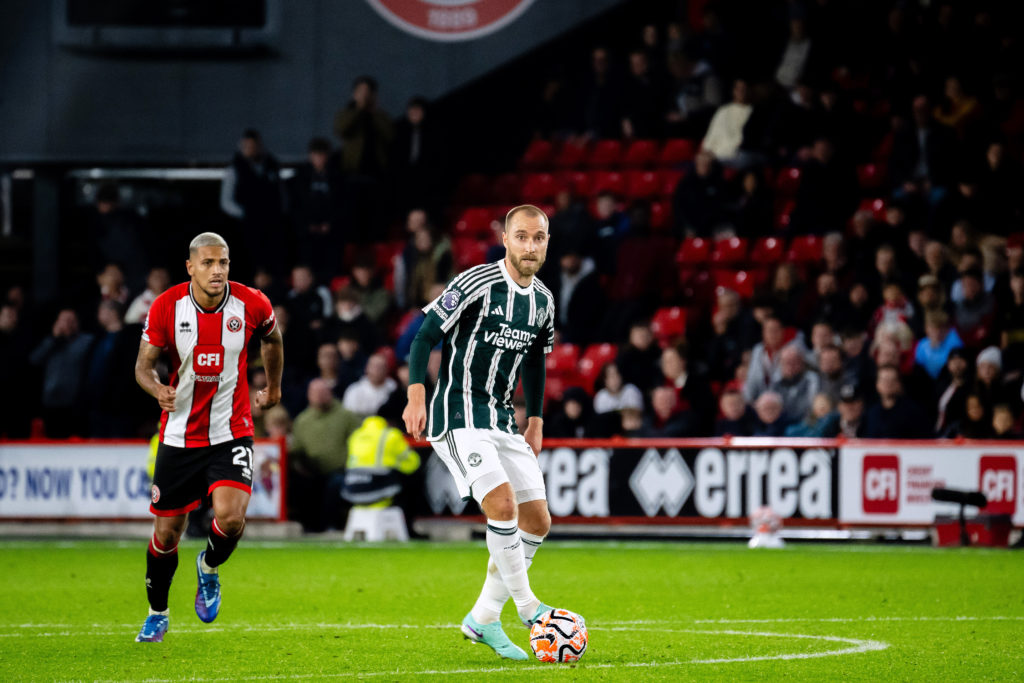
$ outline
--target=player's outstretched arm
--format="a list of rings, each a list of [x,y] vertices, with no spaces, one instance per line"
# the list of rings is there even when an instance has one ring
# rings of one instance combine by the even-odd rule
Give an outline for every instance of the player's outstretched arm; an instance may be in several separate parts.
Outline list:
[[[444,336],[439,320],[435,313],[428,313],[416,335],[411,346],[409,360],[409,387],[407,391],[407,405],[403,413],[403,421],[409,435],[417,440],[421,437],[426,427],[425,381],[429,356],[432,349]]]
[[[282,391],[283,359],[283,337],[279,327],[275,327],[273,331],[261,340],[261,355],[267,379],[267,388],[257,391],[256,404],[262,409],[267,409],[280,403]]]
[[[140,344],[135,369],[136,382],[148,393],[156,399],[162,409],[172,413],[175,409],[176,392],[175,388],[161,383],[156,368],[161,351],[160,347],[155,346],[144,340]]]

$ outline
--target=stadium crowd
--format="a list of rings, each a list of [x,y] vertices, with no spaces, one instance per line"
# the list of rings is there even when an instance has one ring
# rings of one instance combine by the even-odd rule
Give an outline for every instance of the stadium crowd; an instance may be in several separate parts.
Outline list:
[[[399,413],[408,379],[405,363],[425,306],[457,271],[502,256],[500,216],[515,202],[535,202],[550,214],[551,244],[541,278],[556,295],[559,344],[548,360],[546,437],[831,436],[899,438],[1020,437],[1024,365],[1024,178],[1024,99],[1019,94],[1022,60],[1019,27],[1001,4],[887,2],[868,12],[858,2],[796,1],[764,4],[757,69],[741,58],[746,4],[705,2],[697,20],[636,26],[636,46],[624,53],[597,45],[584,72],[563,71],[537,82],[538,99],[524,123],[534,135],[517,168],[497,177],[465,176],[447,202],[436,181],[443,154],[428,102],[415,96],[396,120],[377,105],[377,81],[362,76],[333,122],[338,144],[319,136],[308,145],[308,158],[287,182],[255,130],[246,130],[224,177],[220,205],[243,239],[232,244],[233,276],[264,290],[274,304],[287,348],[283,403],[257,419],[262,434],[293,438],[302,467],[329,477],[345,462],[344,443],[366,415]],[[97,284],[88,306],[62,308],[41,334],[23,287],[11,287],[0,306],[4,385],[34,388],[0,397],[0,437],[133,437],[153,434],[156,406],[135,387],[132,366],[147,305],[180,276],[151,257],[155,251],[183,252],[143,229],[144,218],[119,205],[117,187],[103,186],[86,220]],[[251,390],[261,388],[261,369],[252,365]],[[441,351],[434,350],[431,375],[435,378]]]

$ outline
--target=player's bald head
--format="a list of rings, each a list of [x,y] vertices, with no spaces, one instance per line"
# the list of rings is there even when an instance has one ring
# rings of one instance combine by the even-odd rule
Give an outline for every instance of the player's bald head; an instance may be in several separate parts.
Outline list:
[[[190,258],[194,258],[197,254],[199,249],[203,247],[220,247],[229,250],[228,244],[219,234],[211,232],[205,232],[196,236],[191,242],[189,246],[189,252]]]
[[[528,204],[524,204],[512,208],[507,214],[505,220],[505,232],[508,232],[517,217],[532,218],[540,218],[543,222],[545,229],[549,229],[549,223],[548,218],[544,211],[534,205]]]

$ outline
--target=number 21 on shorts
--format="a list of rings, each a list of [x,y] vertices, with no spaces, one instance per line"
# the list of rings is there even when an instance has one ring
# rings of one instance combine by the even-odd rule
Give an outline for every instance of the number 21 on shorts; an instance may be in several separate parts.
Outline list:
[[[232,464],[237,465],[243,468],[243,472],[250,477],[253,467],[253,449],[245,446],[237,446],[232,449],[233,457]]]

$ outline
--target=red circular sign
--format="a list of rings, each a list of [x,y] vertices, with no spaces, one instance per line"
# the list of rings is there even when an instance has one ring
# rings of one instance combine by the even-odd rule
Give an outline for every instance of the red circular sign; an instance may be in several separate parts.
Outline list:
[[[517,19],[535,0],[366,0],[388,22],[406,32],[426,39],[438,41],[460,41],[478,38],[498,30]]]

